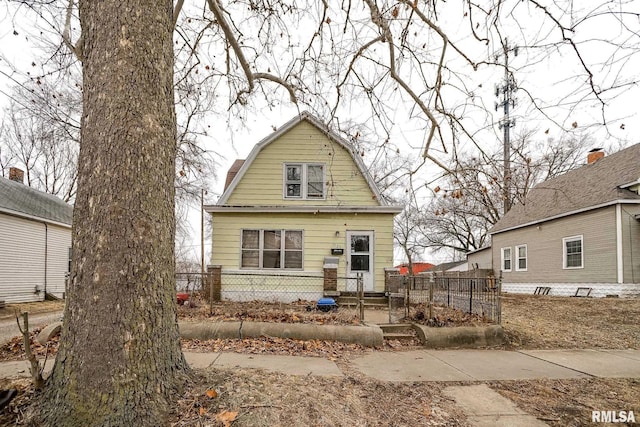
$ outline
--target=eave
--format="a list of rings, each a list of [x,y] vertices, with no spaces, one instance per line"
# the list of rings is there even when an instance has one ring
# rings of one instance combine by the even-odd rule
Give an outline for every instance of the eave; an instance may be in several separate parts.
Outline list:
[[[540,219],[498,230],[499,231],[489,231],[489,235],[492,235],[514,230],[530,226],[535,225],[554,220],[602,208],[622,204],[640,204],[640,200],[630,200],[620,199],[585,208],[567,212],[560,214]]]
[[[4,208],[0,208],[0,214],[4,214],[29,220],[41,223],[45,223],[71,229],[72,225],[57,221],[28,214],[21,212],[8,209]]]
[[[314,214],[325,213],[354,213],[397,214],[403,211],[404,206],[390,206],[386,205],[378,206],[298,206],[231,206],[205,205],[204,210],[209,213],[310,213]]]

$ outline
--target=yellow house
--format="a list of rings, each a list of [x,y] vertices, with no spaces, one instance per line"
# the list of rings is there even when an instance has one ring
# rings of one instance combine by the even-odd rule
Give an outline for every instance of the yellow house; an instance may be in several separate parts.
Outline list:
[[[321,121],[305,111],[258,143],[245,161],[237,160],[229,171],[225,190],[217,204],[204,207],[213,217],[211,264],[222,269],[222,299],[257,299],[263,297],[281,300],[316,299],[326,293],[326,268],[337,268],[337,291],[355,290],[355,281],[347,279],[362,273],[365,291],[384,292],[385,268],[393,266],[393,218],[403,207],[388,205],[380,194],[359,155],[347,141],[325,127]]]

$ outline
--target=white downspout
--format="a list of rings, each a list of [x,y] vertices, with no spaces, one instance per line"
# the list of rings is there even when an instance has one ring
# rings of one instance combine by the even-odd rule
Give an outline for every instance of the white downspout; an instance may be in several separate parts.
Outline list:
[[[617,283],[621,285],[624,281],[623,256],[623,247],[622,218],[622,211],[621,204],[617,203],[616,206],[616,247],[617,269]]]

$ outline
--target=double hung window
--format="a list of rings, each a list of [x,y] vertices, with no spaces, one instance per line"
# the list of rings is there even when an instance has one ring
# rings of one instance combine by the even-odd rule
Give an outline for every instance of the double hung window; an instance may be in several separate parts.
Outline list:
[[[521,245],[515,247],[517,259],[516,260],[516,271],[526,271],[527,269],[527,245]]]
[[[502,248],[501,251],[501,263],[502,271],[511,271],[512,267],[512,252],[510,247],[506,247],[508,248]]]
[[[566,269],[583,268],[583,235],[564,238],[563,239],[563,268]]]

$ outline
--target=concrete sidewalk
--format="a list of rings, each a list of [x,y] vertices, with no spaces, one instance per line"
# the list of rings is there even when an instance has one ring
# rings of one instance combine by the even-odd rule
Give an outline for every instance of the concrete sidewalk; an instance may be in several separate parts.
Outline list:
[[[434,381],[448,381],[452,382],[504,380],[584,378],[592,377],[613,378],[640,378],[640,350],[538,350],[516,351],[490,350],[415,350],[393,352],[375,351],[349,361],[350,365],[365,375],[382,381],[401,382]],[[186,360],[195,368],[235,367],[264,369],[292,375],[306,375],[339,376],[344,375],[335,363],[328,359],[313,357],[241,354],[228,352],[222,353],[201,353],[185,352]],[[0,362],[0,378],[19,376],[29,376],[28,363],[24,361]],[[49,359],[47,369],[51,367],[53,361]]]

